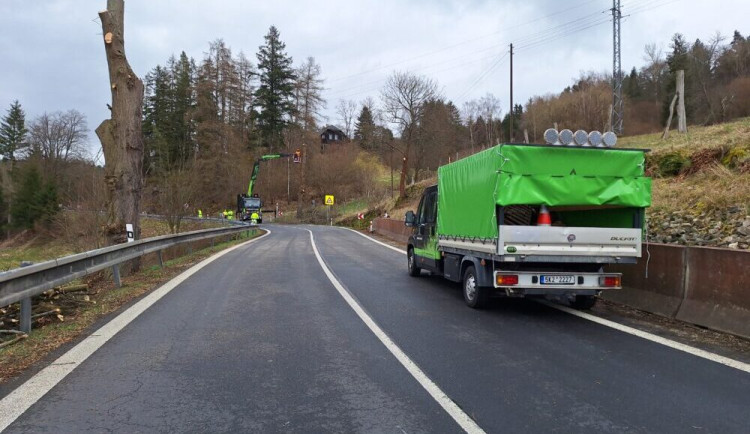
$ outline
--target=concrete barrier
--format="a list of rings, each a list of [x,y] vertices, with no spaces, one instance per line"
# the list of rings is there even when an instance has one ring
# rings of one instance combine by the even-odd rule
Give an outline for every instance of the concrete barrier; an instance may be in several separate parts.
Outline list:
[[[411,233],[411,228],[405,226],[404,221],[395,219],[375,218],[373,221],[373,232],[381,235],[393,240],[406,244]]]
[[[676,316],[677,319],[714,329],[750,338],[750,252],[716,248],[691,248],[687,248],[686,287],[685,299]]]
[[[684,298],[685,292],[685,274],[687,247],[662,244],[643,245],[643,256],[636,265],[622,264],[606,266],[606,271],[623,272],[623,289],[604,291],[602,295],[603,298],[667,317],[674,318]],[[651,256],[648,260],[647,248]]]
[[[636,265],[610,265],[607,270],[623,273],[623,290],[604,291],[603,298],[656,314],[744,337],[750,339],[750,251],[701,247],[691,247],[651,243],[643,247],[643,256]],[[403,221],[390,219],[376,218],[373,222],[374,232],[396,241],[406,243],[411,232],[411,228],[406,227]],[[648,260],[646,246],[651,254]]]

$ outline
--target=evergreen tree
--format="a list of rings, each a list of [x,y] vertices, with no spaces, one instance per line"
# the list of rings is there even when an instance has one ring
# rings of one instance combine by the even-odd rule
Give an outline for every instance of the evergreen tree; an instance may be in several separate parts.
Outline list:
[[[170,138],[172,146],[171,152],[174,165],[181,167],[192,157],[192,137],[194,129],[190,121],[190,112],[195,104],[195,100],[193,90],[195,65],[183,50],[180,55],[179,59],[173,66],[171,73],[174,85],[172,95],[173,102],[170,123],[172,127]]]
[[[628,96],[631,100],[635,100],[641,97],[642,94],[639,81],[639,77],[635,67],[633,67],[629,75],[624,78],[623,83],[623,90],[626,96]]]
[[[193,127],[189,116],[194,105],[194,63],[183,51],[178,60],[172,55],[165,66],[158,66],[145,76],[146,93],[144,101],[144,114],[143,131],[145,138],[144,144],[146,148],[144,166],[146,173],[162,172],[181,167],[191,158],[193,150]]]
[[[28,132],[25,126],[25,114],[17,99],[11,105],[6,116],[0,122],[0,153],[4,159],[10,160],[12,165],[16,158],[16,152],[22,149],[25,145],[25,139]]]
[[[288,121],[294,112],[294,105],[293,100],[295,75],[292,66],[292,58],[285,54],[285,44],[280,40],[278,31],[275,26],[271,26],[268,33],[265,37],[266,45],[260,46],[257,55],[260,84],[255,94],[255,104],[259,110],[257,117],[257,126],[261,135],[262,144],[268,146],[272,149],[280,147],[282,143],[282,132]]]
[[[374,122],[372,114],[369,108],[365,105],[364,105],[355,123],[354,139],[358,141],[361,147],[366,150],[374,150],[377,146],[374,140],[374,135],[376,126]]]
[[[0,188],[0,237],[2,236],[1,234],[5,226],[7,211],[7,205],[5,201],[4,193],[3,192],[3,188]]]
[[[523,115],[523,106],[520,104],[514,104],[513,111],[513,122],[514,138],[515,142],[521,142],[523,139],[523,131],[521,127],[521,122]],[[510,115],[508,112],[503,119],[502,124],[503,137],[500,139],[505,141],[510,142],[510,127],[509,123],[510,119]],[[489,143],[490,147],[495,144]]]
[[[676,74],[678,70],[685,70],[685,89],[689,89],[688,52],[690,47],[682,34],[676,33],[672,39],[671,45],[672,51],[667,57],[667,63],[669,71],[666,86],[666,94],[662,104],[662,123],[666,121],[669,115],[669,108],[676,91]],[[691,112],[688,106],[688,100],[686,99],[686,111],[689,117]]]
[[[20,184],[17,189],[14,202],[11,209],[12,220],[16,227],[30,229],[38,220],[48,224],[58,211],[57,196],[57,189],[53,182],[43,183],[39,171],[35,165],[29,164],[24,169],[20,177]]]

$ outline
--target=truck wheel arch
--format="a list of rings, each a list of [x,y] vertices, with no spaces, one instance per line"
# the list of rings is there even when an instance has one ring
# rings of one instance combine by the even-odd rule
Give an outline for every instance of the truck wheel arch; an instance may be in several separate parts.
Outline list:
[[[493,287],[493,278],[491,266],[482,266],[479,258],[471,256],[463,256],[460,269],[460,276],[464,275],[465,271],[468,266],[473,265],[476,273],[477,282],[478,286],[485,287]]]

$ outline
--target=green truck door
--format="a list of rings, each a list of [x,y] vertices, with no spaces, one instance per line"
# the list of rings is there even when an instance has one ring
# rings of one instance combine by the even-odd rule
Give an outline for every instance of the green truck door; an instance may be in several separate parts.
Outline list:
[[[436,226],[437,216],[437,187],[431,187],[426,190],[423,196],[418,210],[415,235],[414,236],[415,244],[414,251],[418,267],[436,270],[439,269],[437,265],[440,255],[437,246]]]

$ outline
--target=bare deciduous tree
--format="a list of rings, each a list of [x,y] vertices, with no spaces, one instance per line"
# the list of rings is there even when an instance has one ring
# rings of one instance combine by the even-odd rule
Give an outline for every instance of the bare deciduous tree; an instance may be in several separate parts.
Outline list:
[[[499,99],[489,92],[485,96],[480,98],[477,104],[478,112],[484,119],[486,123],[485,126],[485,135],[487,146],[492,146],[494,143],[496,138],[494,132],[495,120],[501,117],[500,103]]]
[[[321,69],[320,65],[316,63],[314,57],[308,57],[305,62],[296,71],[297,79],[295,86],[296,109],[298,118],[297,121],[305,131],[315,130],[317,125],[317,121],[321,116],[321,110],[325,108],[327,102],[322,98],[323,84],[324,80],[320,78],[321,76]]]
[[[648,83],[647,85],[654,100],[657,107],[661,104],[659,93],[663,86],[662,79],[668,68],[668,66],[664,59],[662,50],[655,44],[647,44],[644,48],[644,53],[643,60],[647,63],[643,68],[643,74]]]
[[[340,99],[337,108],[337,114],[342,123],[343,128],[346,135],[350,138],[352,137],[352,130],[354,119],[356,115],[357,110],[357,106],[355,102],[351,100],[346,100]]]
[[[479,111],[479,109],[476,101],[472,100],[464,102],[463,107],[463,115],[469,134],[470,144],[471,148],[471,152],[474,153],[475,137],[474,132]]]
[[[85,115],[75,110],[70,110],[66,112],[56,112],[49,114],[45,113],[33,120],[29,128],[30,132],[29,141],[29,154],[41,157],[53,175],[57,175],[58,162],[65,162],[75,159],[81,159],[86,157],[86,147],[88,130]]]
[[[390,76],[381,92],[381,97],[384,111],[389,121],[398,124],[401,129],[401,137],[406,146],[402,156],[402,168],[399,187],[399,193],[402,198],[405,193],[405,181],[409,166],[408,161],[416,131],[417,124],[423,113],[425,105],[428,101],[438,98],[437,83],[431,79],[408,72],[396,72]]]

